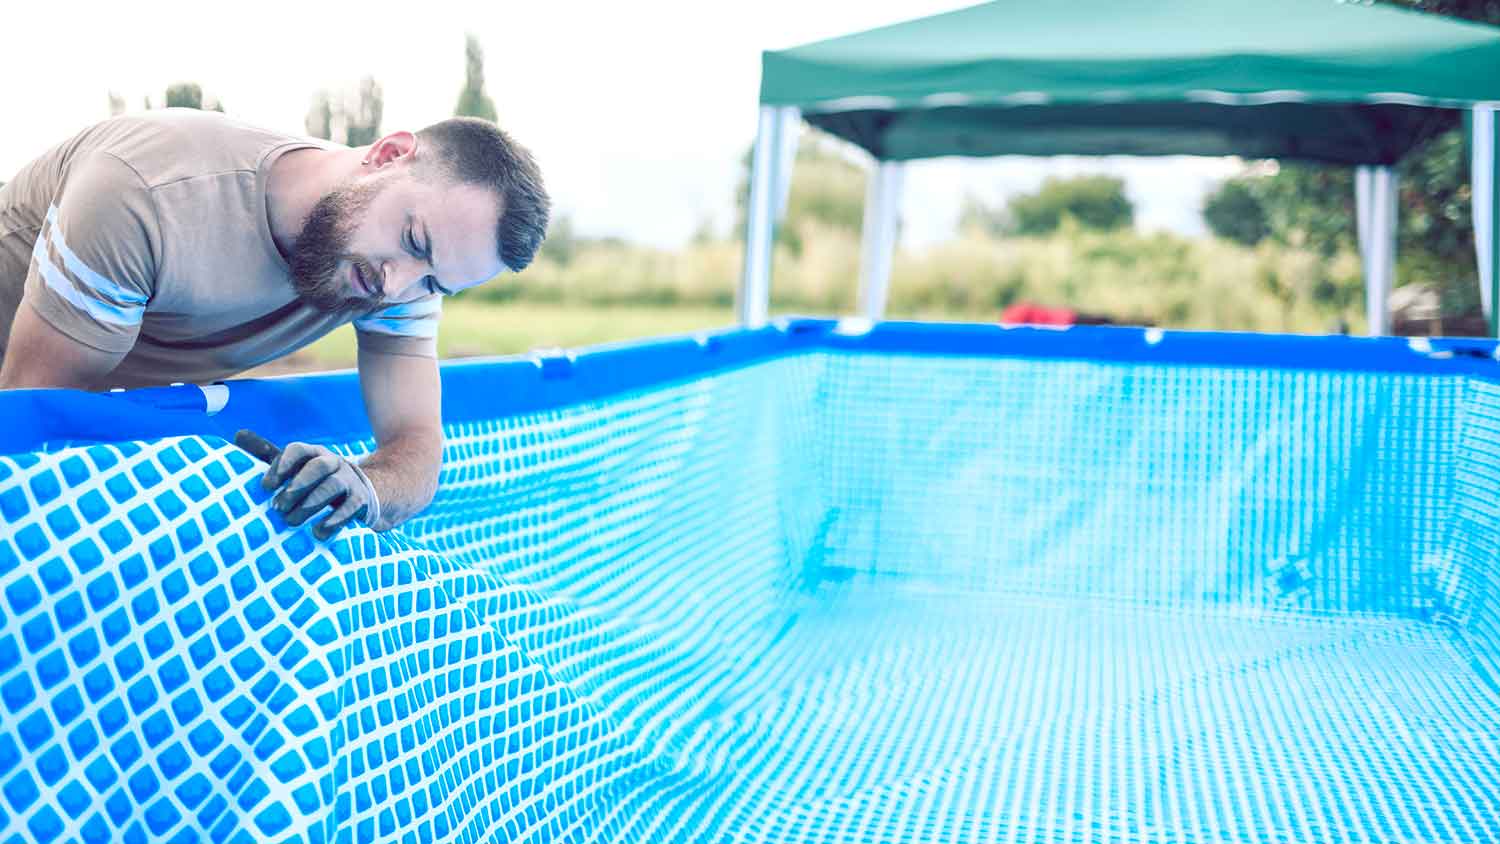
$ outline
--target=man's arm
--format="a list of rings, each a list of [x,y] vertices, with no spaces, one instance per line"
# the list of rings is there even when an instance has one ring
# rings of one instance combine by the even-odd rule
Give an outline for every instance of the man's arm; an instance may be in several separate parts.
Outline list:
[[[60,197],[46,210],[24,284],[23,296],[14,318],[0,373],[0,388],[70,388],[99,389],[110,385],[103,380],[134,347],[155,288],[161,239],[152,197],[138,174],[118,158],[98,152],[78,159]]]
[[[104,386],[103,380],[119,363],[125,354],[108,352],[92,348],[62,333],[42,318],[30,304],[28,292],[17,309],[0,373],[0,389],[50,388],[98,389]]]
[[[441,383],[436,359],[361,349],[358,356],[359,375],[365,406],[377,444],[377,450],[360,464],[380,497],[381,529],[399,524],[424,509],[436,494],[442,454]]]
[[[378,449],[357,466],[323,446],[294,442],[272,457],[262,482],[265,489],[280,489],[271,504],[286,514],[287,523],[298,526],[330,504],[334,510],[318,524],[314,534],[325,540],[354,517],[376,530],[390,529],[425,508],[436,492],[442,449],[439,375],[436,359],[360,349],[359,360],[361,388]],[[254,438],[239,443],[253,452]]]

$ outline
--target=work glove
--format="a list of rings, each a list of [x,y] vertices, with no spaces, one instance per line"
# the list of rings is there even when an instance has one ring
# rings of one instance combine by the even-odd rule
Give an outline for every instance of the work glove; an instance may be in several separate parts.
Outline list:
[[[380,503],[374,487],[365,473],[357,464],[323,446],[294,442],[281,449],[253,432],[241,429],[236,436],[236,444],[269,465],[261,485],[267,491],[279,490],[272,500],[272,506],[283,513],[287,524],[294,526],[301,525],[325,507],[331,507],[333,511],[313,529],[314,536],[321,541],[330,538],[351,520],[358,520],[373,528],[379,523]]]

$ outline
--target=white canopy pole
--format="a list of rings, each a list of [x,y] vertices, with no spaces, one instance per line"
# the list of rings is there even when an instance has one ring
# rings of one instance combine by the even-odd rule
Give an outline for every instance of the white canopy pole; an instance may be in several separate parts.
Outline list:
[[[870,175],[864,211],[860,273],[860,313],[871,321],[883,318],[888,296],[889,281],[898,232],[901,197],[904,171],[900,162],[881,161]]]
[[[766,324],[769,306],[769,294],[775,212],[783,208],[790,177],[790,157],[785,153],[787,135],[794,133],[798,112],[796,108],[761,106],[757,135],[752,159],[743,273],[738,293],[736,309],[739,322],[746,328],[757,328]]]
[[[1356,225],[1358,247],[1362,261],[1368,264],[1368,247],[1370,239],[1371,201],[1371,190],[1373,175],[1373,167],[1366,165],[1360,165],[1355,168]]]
[[[785,219],[796,155],[800,138],[801,112],[797,107],[780,107],[777,154],[779,158],[776,171],[777,181],[774,187],[774,219],[777,226]]]
[[[1500,321],[1496,314],[1496,301],[1500,296],[1500,233],[1497,224],[1500,213],[1500,190],[1496,187],[1500,179],[1500,122],[1497,118],[1500,106],[1480,105],[1473,108],[1471,118],[1471,150],[1472,154],[1471,181],[1472,214],[1482,303],[1491,336],[1500,336]]]
[[[1363,192],[1359,191],[1360,175],[1356,176],[1357,204],[1366,206],[1356,212],[1365,223],[1362,228],[1367,236],[1361,246],[1366,292],[1367,333],[1374,336],[1390,334],[1389,297],[1394,285],[1394,272],[1396,252],[1398,188],[1394,167],[1389,166],[1369,167],[1368,186]],[[1358,202],[1361,192],[1369,198],[1362,203]]]

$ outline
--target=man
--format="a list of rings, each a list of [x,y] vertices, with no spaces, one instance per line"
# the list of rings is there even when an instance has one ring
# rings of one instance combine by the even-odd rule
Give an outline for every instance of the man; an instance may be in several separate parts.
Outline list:
[[[361,149],[250,128],[210,112],[170,109],[100,122],[49,151],[0,189],[0,388],[102,388],[218,380],[287,354],[351,320],[357,329],[359,381],[378,449],[358,465],[320,446],[291,443],[272,462],[263,481],[292,525],[333,506],[315,532],[324,539],[355,516],[379,531],[398,524],[427,506],[435,492],[441,457],[440,387],[435,338],[442,297],[529,264],[545,235],[550,203],[532,155],[491,124],[466,117],[443,121],[416,133],[394,132]]]

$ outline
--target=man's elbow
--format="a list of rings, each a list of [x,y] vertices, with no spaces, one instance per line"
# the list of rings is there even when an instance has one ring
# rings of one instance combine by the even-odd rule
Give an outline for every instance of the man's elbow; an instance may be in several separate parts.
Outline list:
[[[430,433],[425,451],[425,469],[424,476],[425,480],[421,505],[419,511],[425,509],[435,497],[438,489],[442,466],[443,438],[440,429]]]
[[[441,465],[443,442],[441,427],[425,425],[409,428],[393,438],[400,450],[410,455],[421,463],[425,474],[430,474],[434,484]]]
[[[424,427],[407,430],[383,443],[372,460],[382,464],[380,471],[396,470],[404,479],[405,495],[399,518],[392,520],[392,524],[398,524],[426,509],[434,499],[438,489],[442,463],[443,439],[440,428]],[[382,451],[394,458],[387,462]]]
[[[31,367],[0,365],[0,391],[27,389],[63,389],[96,390],[99,377],[86,377],[81,373],[62,371],[48,367]]]
[[[34,308],[22,306],[11,323],[7,346],[0,357],[0,389],[65,389],[96,390],[107,384],[109,376],[125,356],[126,351],[114,352],[101,350],[60,331],[40,316]]]

